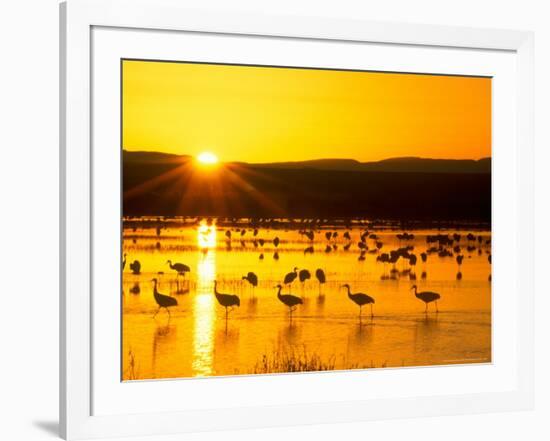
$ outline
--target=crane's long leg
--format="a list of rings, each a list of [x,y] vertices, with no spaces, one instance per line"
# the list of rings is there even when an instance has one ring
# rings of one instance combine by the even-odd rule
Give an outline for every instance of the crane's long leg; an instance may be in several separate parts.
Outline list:
[[[439,312],[438,308],[438,304],[436,300],[435,302],[436,310],[436,312]]]
[[[425,306],[425,312],[427,315],[428,309],[428,304],[426,301]]]
[[[371,319],[373,316],[373,306],[371,302],[370,306],[371,310]]]
[[[171,314],[169,309],[170,308],[166,307],[167,313],[168,311],[169,318],[171,318]]]
[[[160,310],[161,308],[161,307],[159,306],[158,310],[156,312],[153,316],[154,319]]]

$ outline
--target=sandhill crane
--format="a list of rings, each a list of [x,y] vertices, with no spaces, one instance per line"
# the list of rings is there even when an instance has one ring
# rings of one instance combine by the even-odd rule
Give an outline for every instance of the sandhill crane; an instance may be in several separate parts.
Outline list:
[[[299,279],[303,286],[305,282],[306,281],[310,279],[311,279],[311,273],[306,269],[301,269],[299,273]]]
[[[185,273],[191,272],[190,271],[190,267],[184,264],[176,262],[173,265],[171,260],[167,260],[166,264],[168,264],[172,270],[176,271],[178,276],[182,276],[185,277]]]
[[[253,292],[254,292],[254,288],[258,286],[258,279],[257,275],[253,272],[248,272],[248,274],[247,275],[242,277],[242,280],[247,280],[253,288]]]
[[[225,308],[226,316],[226,322],[228,317],[228,308],[233,308],[236,306],[240,306],[240,300],[238,296],[233,294],[229,294],[219,293],[217,290],[217,281],[214,281],[214,293],[217,300],[219,304]]]
[[[438,313],[438,307],[437,302],[441,297],[442,296],[438,293],[429,291],[417,292],[417,286],[413,285],[410,290],[414,290],[414,293],[416,297],[424,302],[426,307],[425,310],[426,314],[428,310],[428,303],[435,302],[436,310]]]
[[[264,258],[264,254],[262,253],[260,253],[259,258],[259,260],[263,260]]]
[[[375,302],[374,298],[366,294],[362,293],[351,293],[350,286],[349,284],[345,284],[341,287],[347,289],[348,297],[355,303],[359,306],[360,310],[359,318],[363,317],[362,316],[362,306],[367,305],[365,304],[370,304],[371,310],[371,317],[373,317],[373,305]]]
[[[349,231],[346,231],[343,235],[343,237],[349,240],[351,240],[351,237]]]
[[[279,247],[278,246],[280,242],[280,239],[277,237],[276,236],[273,240],[273,243],[275,247]]]
[[[456,256],[456,260],[458,267],[458,271],[456,275],[457,280],[461,280],[462,278],[461,266],[463,261],[464,257],[463,255],[458,255]]]
[[[129,266],[132,271],[133,274],[138,275],[141,273],[141,265],[139,261],[138,260],[134,260],[134,262],[130,263],[130,265]]]
[[[313,254],[314,252],[314,248],[315,247],[311,246],[304,249],[304,254]]]
[[[299,297],[291,294],[281,294],[282,285],[279,284],[274,288],[278,289],[277,298],[289,308],[289,315],[292,320],[292,312],[296,309],[296,305],[303,304],[303,300]]]
[[[228,230],[230,229],[226,230],[225,235],[229,241],[230,239],[231,241],[231,236],[232,234],[230,230]]]
[[[170,312],[169,307],[176,306],[178,305],[177,299],[163,294],[159,293],[157,289],[157,278],[152,279],[154,286],[153,293],[155,300],[159,307],[153,317],[156,317],[161,308],[165,308],[170,316],[171,316]]]
[[[319,293],[321,293],[321,289],[322,285],[326,283],[326,277],[325,273],[322,268],[321,270],[320,268],[316,270],[315,274],[317,279],[319,283]]]
[[[287,285],[291,284],[296,278],[298,274],[297,273],[298,268],[296,267],[295,267],[292,272],[286,274],[284,278],[284,284]]]

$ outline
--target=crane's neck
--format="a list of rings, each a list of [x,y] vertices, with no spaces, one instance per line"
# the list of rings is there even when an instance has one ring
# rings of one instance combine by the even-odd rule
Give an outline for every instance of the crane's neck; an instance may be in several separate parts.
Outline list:
[[[418,298],[418,296],[417,287],[415,286],[413,287],[415,296]]]
[[[282,287],[280,286],[279,285],[277,295],[279,299],[281,297],[281,293]]]
[[[217,290],[217,281],[214,281],[214,292],[216,295],[219,294]]]
[[[158,294],[157,287],[157,281],[155,280],[153,281],[154,289],[154,294]]]
[[[349,286],[345,286],[345,287],[347,290],[347,294],[349,298],[353,298],[352,297],[351,291]]]

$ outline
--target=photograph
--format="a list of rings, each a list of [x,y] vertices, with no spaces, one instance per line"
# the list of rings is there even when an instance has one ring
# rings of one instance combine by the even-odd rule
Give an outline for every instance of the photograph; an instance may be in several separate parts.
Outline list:
[[[180,60],[121,59],[120,92],[121,224],[121,241],[112,245],[121,258],[121,381],[125,381],[477,364],[492,362],[492,228],[492,77],[291,66],[215,63]]]

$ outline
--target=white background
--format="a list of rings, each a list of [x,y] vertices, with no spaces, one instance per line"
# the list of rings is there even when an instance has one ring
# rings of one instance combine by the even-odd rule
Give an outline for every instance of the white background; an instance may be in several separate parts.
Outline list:
[[[0,208],[0,295],[2,308],[0,318],[0,440],[44,440],[56,438],[58,398],[58,265],[58,189],[58,9],[56,0],[11,0],[0,4],[0,46],[2,57],[0,67]],[[544,188],[549,186],[550,135],[548,131],[550,91],[550,21],[545,1],[527,0],[506,2],[495,0],[433,0],[339,1],[273,0],[266,2],[231,0],[233,9],[305,15],[354,17],[375,20],[536,30],[536,173],[537,197],[536,218],[537,248],[536,264],[537,284],[536,313],[537,350],[536,411],[530,412],[406,420],[219,433],[153,438],[160,440],[188,439],[193,440],[272,440],[284,438],[314,437],[320,440],[348,437],[419,440],[471,440],[484,439],[515,440],[541,440],[550,437],[550,381],[548,377],[550,366],[550,291],[544,288],[548,261],[546,249],[550,248],[550,235],[542,236],[550,225],[549,197]],[[204,0],[195,4],[215,6],[216,2]],[[41,233],[32,231],[37,222],[41,222]],[[187,6],[196,3],[182,0]]]

